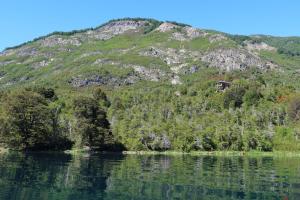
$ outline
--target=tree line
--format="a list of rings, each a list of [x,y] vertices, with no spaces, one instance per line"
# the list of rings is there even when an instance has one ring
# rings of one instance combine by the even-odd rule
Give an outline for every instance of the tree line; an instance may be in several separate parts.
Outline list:
[[[65,105],[59,99],[52,88],[27,88],[11,92],[1,93],[1,110],[0,135],[2,145],[9,148],[19,150],[61,150],[70,149],[73,147],[80,148],[87,147],[91,149],[111,149],[115,145],[110,128],[110,124],[107,118],[105,107],[110,105],[105,94],[100,88],[96,88],[91,97],[85,96],[79,96],[74,99],[72,105],[72,116],[73,122],[64,118],[62,109]]]
[[[256,150],[263,151],[284,150],[293,151],[300,150],[299,138],[300,134],[300,95],[293,81],[279,82],[274,74],[261,73],[257,71],[236,72],[221,74],[217,71],[212,69],[203,69],[197,74],[197,78],[186,79],[184,84],[175,86],[163,83],[136,84],[129,87],[122,87],[111,90],[108,96],[101,87],[87,88],[73,95],[65,94],[60,91],[58,95],[54,88],[34,87],[8,91],[1,91],[0,96],[0,146],[18,150],[62,150],[74,148],[85,148],[95,150],[148,150],[163,151],[167,150],[184,151],[207,151],[222,150],[245,151]],[[218,79],[230,83],[227,87],[221,89],[217,87]]]

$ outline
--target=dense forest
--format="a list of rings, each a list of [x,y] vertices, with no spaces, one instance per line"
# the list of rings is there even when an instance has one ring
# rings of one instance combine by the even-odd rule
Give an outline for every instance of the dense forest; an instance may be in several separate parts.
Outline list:
[[[106,110],[109,103],[105,94],[98,87],[94,91],[92,97],[80,96],[76,97],[70,107],[70,111],[73,115],[69,120],[64,117],[68,114],[64,112],[65,102],[61,101],[56,95],[52,88],[27,88],[20,90],[1,94],[1,141],[5,147],[18,150],[61,150],[70,149],[73,147],[81,148],[86,147],[94,150],[115,148],[117,146],[114,142],[110,129],[110,125],[107,119]],[[74,120],[71,123],[70,119]]]
[[[107,91],[108,95],[98,85],[83,93],[79,90],[70,98],[62,94],[57,95],[54,89],[34,87],[2,92],[1,97],[1,121],[0,125],[1,141],[3,146],[19,150],[62,150],[74,148],[90,148],[96,150],[150,150],[163,151],[167,150],[186,151],[202,151],[227,150],[242,151],[257,150],[261,151],[284,150],[300,150],[298,139],[300,132],[300,94],[297,94],[292,82],[288,85],[280,84],[275,72],[264,73],[256,69],[251,69],[244,71],[225,72],[221,73],[216,69],[203,67],[196,76],[201,78],[196,80],[187,75],[186,85],[154,84],[138,84],[134,87],[121,88],[117,92]]]
[[[247,36],[231,35],[216,31],[194,28],[185,24],[173,22],[163,22],[152,19],[134,18],[125,19],[113,20],[98,27],[68,32],[56,32],[6,50],[0,53],[0,147],[18,150],[56,150],[78,149],[114,151],[128,150],[171,151],[249,151],[253,150],[264,151],[295,151],[300,150],[299,138],[300,134],[300,69],[300,37]]]

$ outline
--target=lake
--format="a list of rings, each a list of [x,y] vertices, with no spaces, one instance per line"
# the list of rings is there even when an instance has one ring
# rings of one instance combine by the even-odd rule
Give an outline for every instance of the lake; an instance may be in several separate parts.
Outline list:
[[[133,155],[107,154],[74,156],[65,154],[45,153],[11,153],[0,155],[0,199],[8,200],[13,199],[29,200],[64,199],[76,200],[107,199],[115,200],[120,199],[124,200],[129,199],[210,199],[214,200],[223,199],[282,199],[286,200],[295,199],[300,199],[300,158],[254,157],[225,157],[178,155],[174,156],[158,155]]]

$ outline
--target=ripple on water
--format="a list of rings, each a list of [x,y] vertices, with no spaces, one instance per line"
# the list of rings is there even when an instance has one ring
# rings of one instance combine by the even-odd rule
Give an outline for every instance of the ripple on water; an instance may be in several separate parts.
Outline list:
[[[300,199],[300,158],[283,158],[261,157],[256,158],[240,157],[189,156],[139,155],[102,154],[85,157],[62,154],[53,154],[37,153],[35,154],[6,154],[0,155],[0,199],[22,199],[26,200],[45,199],[114,199],[206,199],[290,199]]]

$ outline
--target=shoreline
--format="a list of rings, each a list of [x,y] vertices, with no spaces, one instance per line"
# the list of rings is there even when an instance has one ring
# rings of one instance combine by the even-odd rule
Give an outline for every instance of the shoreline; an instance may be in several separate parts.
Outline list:
[[[82,149],[72,149],[74,150],[58,151],[32,151],[32,153],[60,153],[74,155],[74,156],[78,155],[101,154],[111,154],[134,155],[154,155],[177,156],[187,155],[192,156],[212,156],[229,157],[233,156],[246,157],[295,157],[300,158],[300,151],[273,151],[269,152],[257,151],[249,151],[245,152],[241,151],[193,151],[189,152],[171,151],[121,151],[117,152],[111,151],[94,151],[96,152],[89,151]],[[0,147],[0,154],[2,154],[12,152],[16,152],[16,151],[3,148]]]
[[[123,151],[122,154],[127,155],[180,155],[201,156],[225,156],[223,157],[230,156],[238,156],[255,157],[253,156],[260,157],[299,157],[300,159],[300,150],[299,152],[281,151],[263,152],[259,151],[250,151],[246,152],[238,151],[197,151],[187,152],[167,151],[162,152],[154,151]]]
[[[73,149],[75,150],[70,150],[63,152],[65,153],[73,155],[84,155],[92,153],[99,154],[112,154],[133,155],[155,155],[176,156],[180,156],[184,155],[193,156],[211,156],[230,157],[234,156],[243,157],[293,157],[300,158],[300,151],[273,151],[269,152],[257,151],[246,151],[248,152],[242,151],[193,151],[189,152],[171,151],[125,151],[115,152],[109,151],[95,152],[91,152],[80,149]]]

